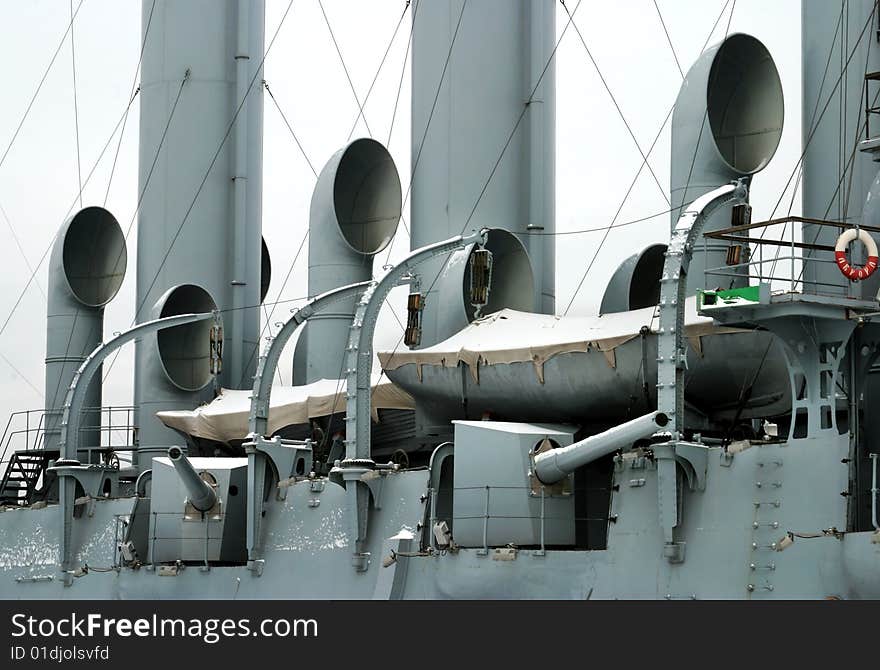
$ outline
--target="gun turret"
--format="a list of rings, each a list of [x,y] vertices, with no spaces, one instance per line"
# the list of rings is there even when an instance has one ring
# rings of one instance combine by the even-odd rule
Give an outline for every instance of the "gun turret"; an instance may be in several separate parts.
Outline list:
[[[542,484],[548,485],[556,483],[578,468],[619,449],[628,448],[636,441],[650,437],[668,423],[668,416],[661,412],[653,412],[589,437],[566,447],[549,450],[534,456],[534,474]]]
[[[217,495],[213,488],[201,478],[179,447],[174,446],[169,448],[167,454],[178,475],[186,488],[188,493],[188,502],[197,510],[201,512],[207,512],[215,506],[217,501]]]

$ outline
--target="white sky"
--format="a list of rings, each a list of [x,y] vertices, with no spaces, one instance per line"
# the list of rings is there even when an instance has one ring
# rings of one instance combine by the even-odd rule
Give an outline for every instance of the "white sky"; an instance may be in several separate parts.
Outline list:
[[[66,41],[0,171],[0,326],[4,323],[79,192],[70,39]],[[642,160],[575,32],[568,30],[557,52],[557,231],[576,230],[609,224]],[[345,143],[359,112],[316,0],[296,0],[266,61],[266,78],[316,170]],[[652,0],[584,1],[574,18],[643,149],[647,150],[676,97],[681,79]],[[140,50],[140,0],[84,0],[74,26],[81,165],[84,180],[126,107]],[[731,0],[709,44],[722,39],[732,5],[731,32],[748,32],[764,42],[777,62],[787,103],[783,138],[773,162],[754,180],[751,196],[756,221],[765,218],[774,206],[801,152],[800,0]],[[263,231],[273,258],[273,280],[267,303],[306,295],[307,259],[304,251],[280,296],[281,284],[305,232],[314,177],[268,96],[265,109]],[[0,77],[4,91],[0,114],[0,157],[5,150],[70,20],[70,0],[0,0]],[[0,338],[0,381],[0,414],[43,406],[47,256]],[[402,0],[322,0],[359,96],[363,100],[406,2]],[[596,314],[607,280],[621,260],[649,243],[668,241],[669,219],[665,216],[611,232],[571,310],[572,314]],[[726,0],[657,0],[682,68],[686,71],[697,56]],[[134,214],[137,197],[138,102],[131,109],[107,205],[126,229]],[[410,25],[406,17],[364,110],[378,140],[386,143]],[[603,233],[557,238],[557,309],[564,310]],[[122,291],[105,311],[105,338],[131,325],[134,299],[136,232],[129,236],[129,270]],[[408,64],[390,145],[406,191],[410,173],[409,76]],[[617,221],[626,221],[669,209],[646,169]],[[111,372],[104,390],[104,404],[131,403],[133,346],[126,348]],[[116,137],[83,192],[83,205],[103,205],[116,143]],[[669,129],[668,124],[649,161],[669,195]],[[386,313],[377,336],[376,348],[392,348],[400,331]],[[288,0],[267,0],[267,41],[275,31]],[[410,249],[402,226],[390,252],[392,263]],[[568,18],[557,2],[558,34]],[[281,362],[284,383],[290,383],[290,360]],[[272,323],[289,313],[290,303],[277,308]],[[353,137],[367,135],[360,121]]]

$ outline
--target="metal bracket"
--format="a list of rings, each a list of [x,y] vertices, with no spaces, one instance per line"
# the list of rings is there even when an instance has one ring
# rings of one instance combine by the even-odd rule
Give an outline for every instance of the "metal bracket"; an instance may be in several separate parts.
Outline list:
[[[47,472],[53,472],[59,477],[72,477],[80,484],[86,497],[94,499],[105,497],[103,490],[105,479],[109,478],[111,482],[110,496],[117,494],[119,473],[118,468],[97,464],[81,464],[76,461],[66,461],[59,461],[57,465],[47,468]]]
[[[259,435],[251,434],[243,446],[248,457],[247,526],[246,532],[249,566],[259,558],[261,547],[261,535],[260,528],[264,510],[266,472],[267,461],[271,466],[279,482],[295,474],[296,462],[303,461],[302,475],[308,474],[312,465],[312,444],[310,440],[303,441],[283,440],[278,437],[268,440]],[[278,486],[276,490],[276,500],[286,500],[288,487]],[[262,574],[260,570],[254,574]]]
[[[269,459],[280,481],[295,476],[306,476],[312,471],[313,442],[308,439],[304,441],[287,440],[276,437],[269,439],[259,436],[250,435],[250,441],[243,444],[246,454],[260,454]],[[287,491],[286,487],[277,488],[276,495],[278,500],[286,499]],[[297,464],[301,459],[303,464],[300,472],[296,472]]]
[[[369,552],[365,551],[368,530],[369,512],[369,502],[372,491],[370,484],[373,480],[373,476],[367,476],[375,471],[376,464],[370,459],[345,459],[329,471],[331,480],[344,486],[346,490],[347,504],[349,512],[349,534],[353,548],[352,565],[357,572],[365,572],[369,566]]]
[[[688,481],[689,486],[691,490],[705,490],[708,465],[708,456],[709,448],[705,446],[695,444],[678,442],[675,446],[675,459],[682,466]]]

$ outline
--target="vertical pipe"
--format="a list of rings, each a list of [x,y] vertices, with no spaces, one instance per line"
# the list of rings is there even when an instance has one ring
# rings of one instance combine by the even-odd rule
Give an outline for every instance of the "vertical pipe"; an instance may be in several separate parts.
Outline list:
[[[547,67],[547,61],[555,46],[555,5],[543,0],[530,0],[523,10],[527,12],[525,23],[528,29],[529,66],[524,90],[529,94],[534,90],[527,113],[529,142],[527,163],[529,172],[529,201],[527,231],[544,233],[528,236],[529,253],[535,278],[535,307],[543,314],[555,314],[555,191],[555,85],[555,59]]]
[[[248,285],[246,274],[245,243],[247,231],[247,171],[248,105],[246,99],[248,86],[249,36],[248,0],[238,0],[237,15],[237,30],[235,60],[235,107],[245,101],[240,109],[234,128],[233,207],[233,243],[231,247],[233,275],[231,283],[232,298],[231,328],[233,333],[243,333],[244,315],[243,308],[247,305],[245,292]],[[243,361],[244,353],[240,346],[232,346],[228,359],[228,373],[233,381],[241,379],[243,372]]]

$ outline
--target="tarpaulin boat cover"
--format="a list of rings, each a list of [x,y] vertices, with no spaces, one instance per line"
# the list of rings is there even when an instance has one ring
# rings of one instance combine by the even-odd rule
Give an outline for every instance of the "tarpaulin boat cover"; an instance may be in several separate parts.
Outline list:
[[[244,439],[248,432],[251,390],[236,390],[222,389],[220,395],[211,402],[192,411],[162,411],[157,413],[158,418],[167,426],[193,436],[223,442]],[[289,425],[305,424],[311,419],[345,411],[346,403],[345,395],[346,385],[345,380],[331,380],[324,379],[302,386],[274,386],[271,393],[268,429],[270,435],[279,429]],[[412,410],[415,406],[413,399],[410,395],[386,379],[379,380],[378,375],[373,378],[372,405],[373,420],[378,421],[378,409]]]
[[[455,367],[462,361],[467,364],[475,381],[479,382],[478,371],[480,366],[528,362],[533,362],[539,379],[543,384],[543,366],[546,361],[556,355],[573,352],[602,351],[611,367],[615,367],[615,349],[640,335],[641,328],[646,325],[655,334],[660,326],[656,307],[595,316],[555,316],[504,309],[477,320],[445,341],[420,350],[401,350],[377,353],[383,370],[393,370],[408,364],[416,364],[420,380],[423,365]],[[700,340],[702,336],[743,331],[735,328],[716,326],[712,318],[697,315],[695,297],[687,299],[685,314],[685,334],[692,348],[702,353]]]

